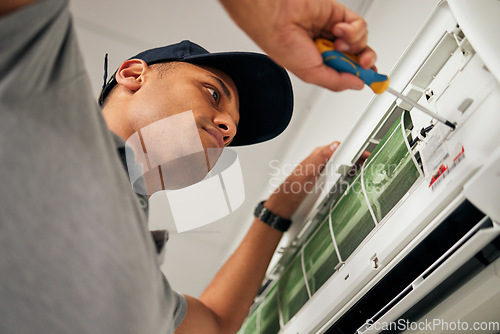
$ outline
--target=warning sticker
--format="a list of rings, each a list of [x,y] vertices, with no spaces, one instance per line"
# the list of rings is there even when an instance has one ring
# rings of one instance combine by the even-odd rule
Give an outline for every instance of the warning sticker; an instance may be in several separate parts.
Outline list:
[[[439,130],[441,129],[435,127],[434,129],[429,132],[423,143],[423,146],[420,150],[423,168],[426,175],[433,175],[441,167],[445,160],[445,159],[449,157],[449,152],[447,148],[443,136]]]
[[[431,188],[432,192],[460,162],[465,159],[465,151],[463,145],[461,148],[460,154],[459,152],[457,156],[455,156],[453,160],[448,167],[448,165],[444,164],[441,165],[436,173],[432,175],[429,186]]]

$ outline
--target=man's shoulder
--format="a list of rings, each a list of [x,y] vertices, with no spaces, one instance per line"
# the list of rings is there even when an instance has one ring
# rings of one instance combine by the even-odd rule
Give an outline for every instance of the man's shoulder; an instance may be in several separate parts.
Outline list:
[[[22,99],[42,91],[48,86],[65,81],[82,71],[83,62],[77,44],[68,8],[68,0],[44,0],[24,7],[10,14],[0,18],[0,71],[1,98]]]

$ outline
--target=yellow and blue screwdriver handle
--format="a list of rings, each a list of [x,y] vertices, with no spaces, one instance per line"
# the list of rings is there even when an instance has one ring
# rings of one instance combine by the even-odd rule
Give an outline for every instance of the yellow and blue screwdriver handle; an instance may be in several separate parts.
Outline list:
[[[347,72],[357,76],[367,85],[370,87],[375,94],[381,94],[388,88],[390,80],[388,76],[380,74],[371,69],[365,69],[360,66],[358,57],[356,55],[352,54],[335,51],[333,42],[329,40],[321,38],[317,38],[315,42],[318,49],[323,58],[325,64],[339,72]]]

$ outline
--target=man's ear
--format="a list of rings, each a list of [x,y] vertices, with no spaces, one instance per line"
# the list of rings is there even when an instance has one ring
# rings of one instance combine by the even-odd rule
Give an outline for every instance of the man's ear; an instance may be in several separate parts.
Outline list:
[[[134,92],[138,90],[144,82],[145,77],[145,73],[150,69],[148,65],[141,59],[131,59],[122,63],[115,75],[115,78],[118,84],[121,85]]]

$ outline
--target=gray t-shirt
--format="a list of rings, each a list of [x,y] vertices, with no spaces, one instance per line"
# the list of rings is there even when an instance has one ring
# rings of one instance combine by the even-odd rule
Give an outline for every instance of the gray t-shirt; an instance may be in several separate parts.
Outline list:
[[[121,333],[171,333],[182,320],[186,311],[186,300],[172,290],[159,269],[154,245],[146,225],[146,220],[118,157],[114,143],[92,94],[65,0],[44,0],[0,19],[0,333],[72,333]]]

